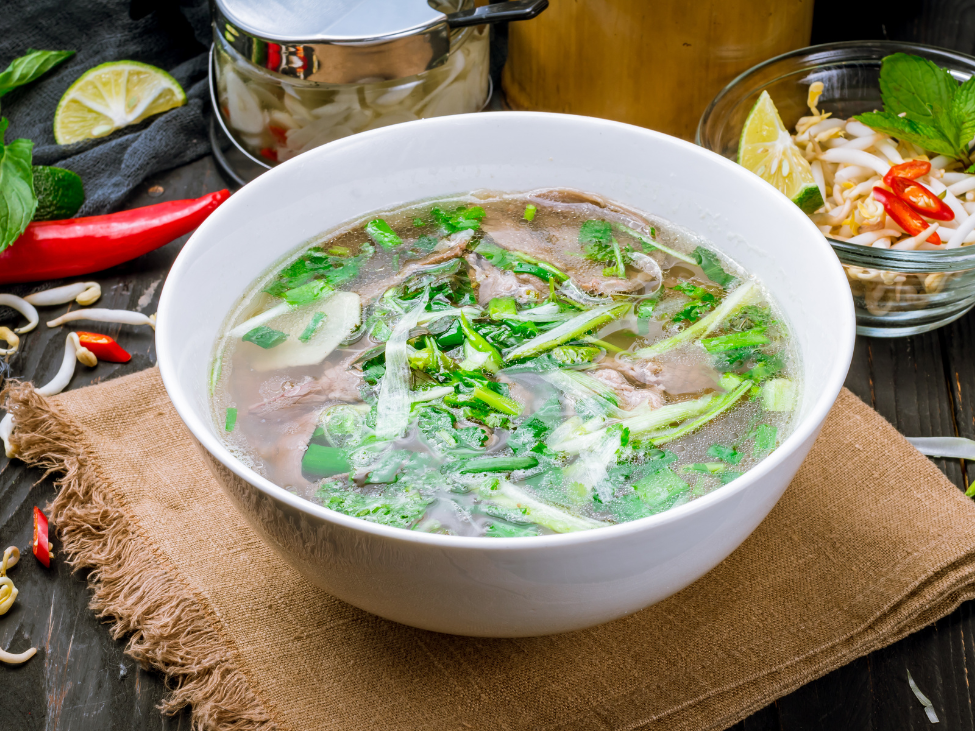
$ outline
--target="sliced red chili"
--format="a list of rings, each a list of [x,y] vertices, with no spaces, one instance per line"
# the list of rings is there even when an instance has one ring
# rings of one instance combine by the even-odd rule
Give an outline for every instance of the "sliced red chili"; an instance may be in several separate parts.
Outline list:
[[[117,363],[125,363],[131,361],[131,355],[126,351],[112,338],[106,335],[88,332],[77,332],[81,345],[89,350],[100,360]]]
[[[281,127],[274,125],[268,125],[267,129],[279,144],[285,145],[287,141],[287,130]]]
[[[888,215],[911,236],[916,236],[928,228],[929,224],[909,205],[889,191],[878,186],[873,188],[873,198],[881,203]],[[926,239],[929,243],[938,245],[942,243],[937,233],[933,233]]]
[[[922,160],[909,160],[902,163],[892,166],[882,180],[886,185],[891,186],[891,180],[897,177],[912,179],[918,178],[929,173],[931,169],[930,162]]]
[[[35,506],[33,510],[33,552],[35,556],[45,567],[49,567],[54,555],[50,547],[48,521],[45,515]]]
[[[266,147],[260,150],[259,154],[263,157],[274,162],[278,162],[278,154],[276,148]]]
[[[889,184],[896,196],[907,203],[916,211],[923,216],[941,221],[952,221],[955,217],[954,212],[940,199],[924,186],[916,181],[896,176]]]

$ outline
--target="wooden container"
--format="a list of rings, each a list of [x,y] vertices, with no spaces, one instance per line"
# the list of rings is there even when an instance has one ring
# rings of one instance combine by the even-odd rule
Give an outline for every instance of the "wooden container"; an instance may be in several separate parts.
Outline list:
[[[768,58],[809,44],[814,0],[553,0],[548,9],[530,22],[509,25],[509,53],[502,79],[508,105],[513,109],[561,112],[607,118],[643,126],[688,139],[693,139],[697,123],[712,98],[739,73]]]

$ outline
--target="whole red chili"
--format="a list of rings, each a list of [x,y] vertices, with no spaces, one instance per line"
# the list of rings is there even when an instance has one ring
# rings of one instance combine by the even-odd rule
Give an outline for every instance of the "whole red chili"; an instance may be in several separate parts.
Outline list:
[[[888,215],[911,236],[916,236],[928,228],[929,224],[905,202],[890,192],[878,186],[873,188],[873,198],[881,203]],[[937,233],[933,233],[926,239],[929,243],[937,245],[942,243]]]
[[[915,179],[929,173],[931,169],[930,162],[922,160],[909,160],[891,167],[882,180],[886,185],[891,186],[891,180],[897,177]]]
[[[33,509],[33,538],[32,549],[35,556],[45,567],[49,567],[54,555],[50,547],[48,521],[45,515],[35,506]]]
[[[31,223],[17,241],[0,254],[0,284],[29,282],[70,277],[96,272],[130,260],[164,245],[198,227],[230,194],[228,190],[221,190],[196,199],[172,201],[106,215]]]
[[[923,216],[941,221],[952,221],[955,217],[954,211],[924,186],[916,181],[901,177],[895,177],[889,184],[892,190],[897,197],[909,204],[912,208]]]
[[[77,332],[81,345],[93,353],[98,360],[117,363],[125,363],[131,361],[131,355],[126,351],[111,337],[103,334],[87,332]]]

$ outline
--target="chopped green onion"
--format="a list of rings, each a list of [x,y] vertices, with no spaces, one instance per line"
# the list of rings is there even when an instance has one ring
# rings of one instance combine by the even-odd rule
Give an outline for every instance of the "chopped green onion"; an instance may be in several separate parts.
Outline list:
[[[344,246],[334,246],[328,249],[327,253],[334,256],[348,256],[351,254],[351,250]]]
[[[479,496],[502,507],[520,510],[527,519],[558,533],[565,533],[602,527],[611,524],[572,514],[539,500],[516,485],[505,480],[492,480],[490,486],[484,485],[476,487]]]
[[[777,432],[777,428],[766,424],[761,424],[756,428],[755,441],[753,456],[758,457],[763,457],[769,453],[775,447]]]
[[[525,343],[508,352],[505,357],[506,362],[529,358],[548,351],[600,328],[627,313],[632,305],[628,303],[601,306],[587,312],[583,312],[549,331],[533,338]]]
[[[308,324],[300,335],[299,340],[306,343],[314,336],[326,319],[326,316],[324,312],[316,312],[313,316]]]
[[[250,342],[264,349],[269,349],[281,344],[288,338],[286,333],[261,325],[247,332],[242,338],[245,341]]]
[[[349,472],[351,469],[347,454],[343,449],[312,443],[308,447],[303,456],[301,464],[303,472],[319,479]]]
[[[421,227],[425,225],[425,222],[420,218],[414,218],[412,222],[414,227]]]
[[[727,335],[703,339],[701,343],[709,353],[714,353],[744,347],[763,345],[769,343],[770,339],[764,334],[766,327],[759,327],[750,330],[733,333]]]
[[[523,218],[527,221],[532,221],[535,216],[537,211],[537,207],[533,204],[528,204],[525,209]]]
[[[399,246],[403,243],[401,239],[392,229],[387,222],[382,219],[375,219],[367,224],[365,228],[366,234],[377,244],[387,249],[392,249]]]
[[[517,416],[521,414],[523,410],[523,406],[513,399],[497,393],[482,386],[476,386],[471,394],[472,397],[483,402],[495,410],[513,416]]]
[[[295,307],[305,305],[320,299],[335,290],[326,282],[321,280],[317,280],[289,290],[284,293],[282,297],[288,304]]]
[[[223,346],[221,342],[221,349],[218,353],[211,367],[209,378],[209,392],[211,396],[215,393],[216,387],[222,374],[222,350]]]
[[[238,412],[236,408],[231,407],[226,410],[225,431],[230,433],[234,430],[237,419]]]
[[[738,309],[751,302],[758,293],[756,285],[751,281],[745,282],[725,298],[718,307],[704,317],[673,336],[657,342],[648,347],[637,350],[634,355],[641,358],[648,358],[658,355],[700,335],[706,335],[718,326]]]
[[[637,239],[645,246],[661,250],[670,255],[689,264],[698,265],[699,261],[695,257],[687,255],[665,246],[633,229],[622,224],[614,224],[618,230],[631,236]]]
[[[491,299],[488,304],[488,316],[493,320],[497,320],[502,319],[506,316],[517,314],[517,308],[514,298],[510,297],[500,297]]]
[[[650,435],[650,439],[656,447],[674,440],[694,431],[715,418],[731,407],[747,393],[754,384],[750,381],[744,381],[737,388],[717,398],[706,413],[694,419],[690,420],[681,424],[673,430],[660,434]]]
[[[537,466],[539,460],[530,456],[501,456],[499,457],[484,457],[467,460],[459,471],[462,474],[485,472],[508,472],[533,468]]]
[[[711,446],[707,451],[707,455],[721,460],[730,464],[738,464],[744,456],[733,447],[727,447],[717,444]]]

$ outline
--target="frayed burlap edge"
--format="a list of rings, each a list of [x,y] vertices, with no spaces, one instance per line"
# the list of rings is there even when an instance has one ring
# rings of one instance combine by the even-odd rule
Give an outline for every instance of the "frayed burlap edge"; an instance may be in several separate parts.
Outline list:
[[[89,607],[110,624],[113,639],[129,636],[125,652],[145,667],[163,672],[170,693],[159,708],[170,715],[189,705],[194,731],[273,731],[277,729],[201,606],[202,601],[178,575],[170,561],[148,543],[90,457],[83,431],[27,383],[8,382],[0,394],[0,402],[12,413],[16,425],[13,441],[19,449],[18,458],[51,474],[61,474],[55,483],[59,491],[50,508],[50,517],[69,563],[74,569],[91,568],[88,581],[94,593]]]

